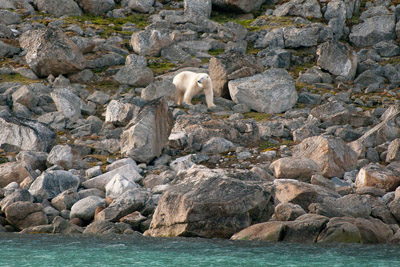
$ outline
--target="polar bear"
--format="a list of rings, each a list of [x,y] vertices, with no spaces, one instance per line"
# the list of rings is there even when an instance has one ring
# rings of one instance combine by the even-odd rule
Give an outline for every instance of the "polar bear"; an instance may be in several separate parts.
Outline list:
[[[196,73],[189,71],[183,71],[178,74],[174,77],[173,82],[175,84],[177,91],[177,104],[181,105],[182,101],[187,104],[191,105],[191,101],[194,96],[204,92],[206,101],[208,108],[212,108],[216,106],[213,102],[213,89],[211,80],[208,74],[204,73]]]

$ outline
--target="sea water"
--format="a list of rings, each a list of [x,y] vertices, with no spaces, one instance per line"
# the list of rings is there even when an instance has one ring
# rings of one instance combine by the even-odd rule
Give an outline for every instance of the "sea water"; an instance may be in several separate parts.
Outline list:
[[[152,238],[133,235],[93,236],[76,235],[72,236],[43,234],[8,234],[0,234],[0,266],[36,266],[40,267],[55,266],[252,266],[374,266],[400,266],[400,246],[390,245],[332,244],[311,244],[271,243],[248,241],[235,241],[215,239],[185,238]]]

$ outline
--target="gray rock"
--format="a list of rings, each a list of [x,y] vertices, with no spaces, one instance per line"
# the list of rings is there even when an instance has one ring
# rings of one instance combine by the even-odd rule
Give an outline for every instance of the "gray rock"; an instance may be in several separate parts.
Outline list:
[[[258,10],[263,2],[262,0],[212,0],[212,4],[217,6],[223,9],[231,9],[236,10],[247,13]]]
[[[139,107],[134,105],[130,103],[124,103],[120,101],[116,100],[111,100],[108,105],[107,105],[105,122],[109,122],[112,123],[117,126],[126,126],[132,118],[134,115],[135,117],[139,110]]]
[[[209,68],[210,77],[211,77],[213,85],[214,97],[228,97],[229,95],[228,82],[231,80],[251,76],[262,71],[262,67],[258,61],[252,56],[248,54],[244,54],[230,51],[211,58]]]
[[[0,58],[11,57],[14,55],[19,53],[20,52],[20,48],[10,45],[7,44],[1,41],[0,42]]]
[[[24,10],[24,14],[34,14],[34,10],[31,4],[33,2],[29,0],[3,0],[0,4],[0,9],[17,9]]]
[[[211,170],[204,167],[196,167],[180,173],[177,183],[167,189],[162,196],[153,217],[149,230],[145,232],[145,235],[156,236],[183,236],[218,237],[229,237],[234,233],[251,225],[251,223],[268,220],[272,213],[273,206],[272,202],[273,186],[269,183],[252,177],[249,172],[235,170],[233,171],[218,169]],[[227,194],[221,193],[228,190],[232,194]]]
[[[39,97],[38,99],[37,93],[28,86],[22,86],[12,94],[12,99],[14,103],[18,103],[23,105],[32,110],[35,106],[36,107],[39,102]]]
[[[57,145],[52,148],[47,158],[47,162],[54,165],[58,165],[62,167],[66,170],[73,169],[87,169],[89,166],[83,161],[81,156],[78,151],[74,150],[71,146],[67,145]]]
[[[69,189],[76,191],[79,185],[79,178],[69,172],[61,170],[55,170],[53,171],[48,171],[37,177],[30,187],[29,191],[35,198],[39,200],[46,199],[52,199],[58,195],[62,192]]]
[[[378,43],[373,46],[374,49],[380,56],[385,57],[391,57],[398,56],[400,53],[400,48],[396,43],[396,42],[392,40],[390,41],[383,41]]]
[[[80,227],[70,222],[59,216],[58,216],[54,218],[52,222],[53,228],[53,233],[68,234],[76,234],[81,233],[84,231],[83,228]]]
[[[0,24],[0,38],[4,38],[8,39],[12,37],[13,36],[13,32],[12,31],[9,27],[4,24]]]
[[[133,54],[128,56],[124,66],[118,71],[114,78],[118,83],[133,86],[147,86],[153,81],[154,75],[150,68],[147,67],[147,62],[145,58],[141,56],[138,56]]]
[[[96,188],[92,188],[88,189],[84,189],[79,191],[78,194],[80,199],[82,199],[91,196],[99,196],[97,197],[105,198],[105,194],[103,190],[100,190]]]
[[[287,228],[285,230],[285,234],[282,241],[291,242],[314,243],[317,239],[321,231],[322,231],[329,220],[329,218],[320,215],[310,214],[304,214],[296,219],[295,221],[286,223]]]
[[[254,45],[255,48],[265,48],[267,47],[271,49],[278,48],[284,48],[285,46],[282,28],[277,28],[275,29],[270,30],[272,31],[268,31],[264,37],[258,39]]]
[[[335,75],[342,76],[349,80],[353,80],[356,74],[358,62],[357,54],[349,45],[340,43],[336,41],[328,41],[318,46],[317,55],[319,56],[317,64],[322,68],[326,70]]]
[[[155,0],[129,0],[127,5],[130,9],[143,13],[149,13],[151,9],[155,2]]]
[[[265,55],[261,60],[261,62],[264,67],[281,68],[287,68],[290,66],[291,56],[291,52],[287,51],[288,50],[281,49],[277,49],[269,50],[267,53],[265,50]]]
[[[280,113],[292,108],[297,101],[298,96],[295,87],[293,79],[285,69],[271,69],[262,73],[250,77],[233,80],[228,83],[229,90],[233,101],[236,103],[246,104],[250,108],[259,112],[270,113]]]
[[[296,157],[305,157],[314,160],[319,166],[324,177],[341,177],[345,171],[351,170],[355,168],[357,163],[357,155],[345,142],[340,139],[327,136],[318,136],[314,137],[310,137],[304,140],[293,148],[293,155]]]
[[[279,221],[292,221],[304,214],[306,213],[302,207],[296,204],[290,203],[279,203],[275,208],[273,218]]]
[[[380,16],[375,16],[365,19],[365,21],[357,25],[353,26],[352,30],[349,36],[350,42],[356,46],[361,47],[371,46],[383,41],[393,40],[395,37],[395,15],[382,15]]]
[[[64,191],[51,200],[51,203],[53,207],[60,211],[65,210],[70,210],[73,205],[78,201],[80,200],[80,196],[79,195],[76,191],[72,189],[69,189]]]
[[[0,207],[3,212],[4,212],[7,207],[16,202],[21,201],[33,202],[33,197],[29,192],[28,190],[24,189],[17,189],[12,193],[8,195],[0,201]]]
[[[184,11],[187,16],[204,16],[208,18],[210,17],[212,8],[212,1],[210,0],[184,0]]]
[[[55,131],[46,125],[37,121],[22,118],[11,116],[0,116],[0,130],[2,134],[0,136],[0,145],[4,150],[9,151],[29,150],[40,151],[49,151],[56,141],[56,135]]]
[[[166,29],[151,29],[147,30],[133,33],[131,37],[131,45],[134,52],[142,56],[159,56],[162,49],[167,47],[171,45],[173,40],[170,31]]]
[[[324,18],[329,20],[337,18],[344,19],[345,19],[347,14],[346,11],[346,3],[343,1],[337,0],[333,0],[335,1],[330,1],[327,5],[326,10],[324,14]]]
[[[22,21],[20,16],[18,13],[9,11],[7,10],[0,10],[0,24],[10,25],[15,24],[20,24]]]
[[[106,14],[107,12],[112,10],[115,8],[115,4],[114,0],[79,0],[79,3],[81,7],[85,12],[90,13],[97,16]]]
[[[47,217],[43,211],[43,206],[39,203],[35,203],[20,201],[12,204],[5,209],[5,214],[8,222],[19,230],[34,226],[43,225],[48,223]]]
[[[13,182],[20,183],[27,177],[31,178],[32,176],[35,177],[29,165],[23,162],[13,161],[15,162],[10,162],[4,163],[0,165],[0,188],[4,187]]]
[[[57,17],[60,17],[64,15],[75,16],[81,16],[82,12],[75,0],[66,0],[62,1],[52,0],[37,0],[36,3],[38,10],[42,12],[46,12]]]
[[[30,30],[24,33],[20,38],[20,46],[28,52],[25,57],[28,65],[39,77],[46,77],[51,74],[55,76],[62,74],[70,74],[84,69],[86,64],[86,60],[75,44],[59,29],[51,27],[47,27],[34,30]]]
[[[77,218],[88,221],[92,220],[94,217],[96,208],[99,207],[104,207],[105,205],[105,201],[103,198],[95,196],[90,196],[76,202],[71,208],[70,219]]]
[[[205,153],[209,153],[213,154],[216,153],[216,154],[220,153],[224,153],[226,152],[235,150],[236,146],[230,141],[223,138],[217,137],[213,137],[204,144],[203,144],[202,148],[202,152]]]
[[[166,80],[161,80],[163,81],[155,81],[148,85],[146,88],[141,91],[141,96],[144,100],[149,101],[151,101],[160,98],[166,98],[167,100],[176,101],[176,98],[175,100],[177,94],[175,85],[170,81]]]
[[[86,188],[96,188],[103,191],[105,190],[105,186],[112,180],[114,176],[118,174],[125,177],[134,182],[139,182],[142,178],[142,176],[137,172],[137,168],[136,164],[134,165],[130,164],[126,164],[124,165],[100,175],[83,182],[82,185]]]
[[[125,63],[125,57],[117,53],[115,53],[111,52],[100,56],[101,57],[94,58],[96,59],[87,60],[87,65],[86,63],[87,68],[95,69],[111,67],[112,66],[117,66],[121,65]]]
[[[283,28],[283,35],[285,44],[285,48],[311,47],[317,45],[319,37],[319,32],[321,28],[322,27],[318,24],[312,24],[301,28],[297,28],[293,26],[291,26]]]
[[[304,18],[320,18],[322,17],[321,10],[319,3],[315,0],[290,0],[292,1],[288,2],[292,4],[289,10],[288,14],[292,16],[300,16]]]
[[[135,118],[133,118],[129,125],[126,126],[126,130],[121,134],[121,154],[125,157],[130,157],[136,161],[148,163],[153,159],[161,155],[162,150],[166,145],[168,141],[168,137],[171,131],[173,125],[172,122],[172,115],[168,109],[165,99],[159,99],[151,102],[143,107]]]
[[[146,206],[150,205],[151,199],[151,193],[145,189],[139,188],[135,189],[131,189],[125,192],[117,198],[113,200],[113,202],[106,208],[97,214],[96,220],[117,221],[121,218],[135,211],[145,211]]]
[[[62,113],[65,117],[71,119],[71,120],[75,120],[81,117],[81,104],[82,100],[76,95],[66,88],[59,88],[54,90],[51,94],[51,96],[56,106],[58,111]]]
[[[106,171],[108,172],[116,169],[125,165],[130,164],[138,173],[139,171],[139,169],[136,163],[133,159],[129,158],[122,158],[124,159],[117,160],[112,163],[106,167]]]
[[[114,199],[120,196],[125,192],[129,190],[134,189],[139,187],[139,185],[135,183],[132,179],[129,179],[119,174],[116,174],[107,184],[105,187],[106,193],[106,197],[113,199]]]
[[[88,96],[87,99],[89,101],[93,102],[97,104],[102,105],[106,104],[110,99],[110,95],[101,91],[95,91],[95,92]]]
[[[279,179],[279,178],[290,179],[294,179],[305,182],[310,182],[312,175],[320,173],[320,167],[312,160],[308,158],[284,157],[286,158],[281,158],[272,162],[269,168],[273,172],[275,177]]]

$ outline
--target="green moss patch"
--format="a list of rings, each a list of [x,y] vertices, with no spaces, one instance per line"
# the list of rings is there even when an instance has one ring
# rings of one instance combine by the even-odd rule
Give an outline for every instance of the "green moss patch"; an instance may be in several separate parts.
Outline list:
[[[259,112],[248,112],[250,113],[245,113],[243,114],[245,119],[253,119],[259,122],[268,121],[271,119],[272,115],[272,114],[263,113]]]
[[[10,74],[8,75],[0,74],[0,83],[5,82],[17,82],[25,84],[38,83],[42,81],[40,80],[33,80],[25,77],[19,74]]]

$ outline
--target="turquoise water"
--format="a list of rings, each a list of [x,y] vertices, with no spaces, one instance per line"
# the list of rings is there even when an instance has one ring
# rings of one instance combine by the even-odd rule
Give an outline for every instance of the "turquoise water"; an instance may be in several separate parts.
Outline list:
[[[345,244],[323,245],[318,244],[312,245],[284,243],[270,243],[239,241],[199,239],[193,238],[153,238],[121,235],[102,237],[47,235],[43,234],[37,235],[0,234],[0,266],[38,266],[42,267],[51,266],[253,266],[375,266],[400,266],[400,246],[382,245],[349,245]]]

